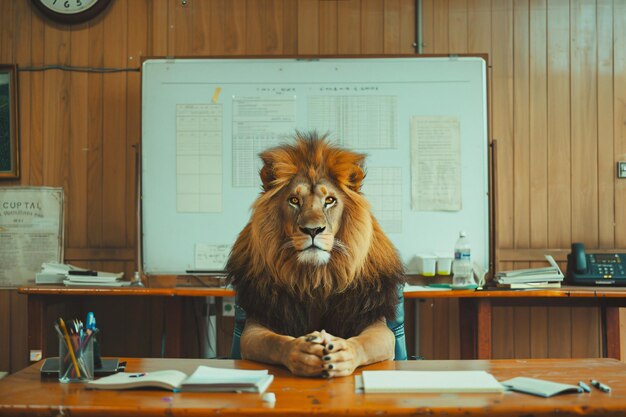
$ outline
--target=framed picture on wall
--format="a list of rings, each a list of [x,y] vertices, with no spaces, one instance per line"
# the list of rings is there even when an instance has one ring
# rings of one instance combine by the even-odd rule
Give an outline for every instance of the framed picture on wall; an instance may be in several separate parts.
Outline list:
[[[17,91],[17,69],[16,65],[4,65],[0,64],[0,179],[14,179],[19,178],[19,141]]]

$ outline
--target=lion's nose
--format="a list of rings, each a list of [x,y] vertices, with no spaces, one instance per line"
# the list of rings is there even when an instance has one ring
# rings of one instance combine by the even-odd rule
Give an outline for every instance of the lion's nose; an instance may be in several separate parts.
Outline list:
[[[308,228],[309,227],[300,227],[300,230],[304,233],[309,235],[313,238],[324,231],[325,229],[325,227]]]

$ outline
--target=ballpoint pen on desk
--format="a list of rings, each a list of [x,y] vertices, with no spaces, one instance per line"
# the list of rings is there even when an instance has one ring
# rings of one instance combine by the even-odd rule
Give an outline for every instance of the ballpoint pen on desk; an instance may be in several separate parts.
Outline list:
[[[607,385],[600,382],[596,380],[591,380],[590,382],[592,386],[606,393],[610,393],[611,392],[611,388]]]
[[[589,386],[584,382],[579,380],[578,385],[584,392],[589,393],[591,392],[591,390]]]

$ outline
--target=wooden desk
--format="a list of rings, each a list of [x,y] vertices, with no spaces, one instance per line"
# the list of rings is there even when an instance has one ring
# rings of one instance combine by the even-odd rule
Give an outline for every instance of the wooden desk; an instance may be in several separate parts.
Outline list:
[[[492,350],[491,318],[493,305],[565,305],[596,306],[601,309],[604,357],[620,359],[619,307],[626,307],[626,288],[564,287],[559,289],[541,290],[443,291],[413,291],[405,292],[405,299],[448,298],[459,298],[459,312],[461,355],[462,359],[490,359]],[[68,297],[85,296],[156,296],[167,297],[167,327],[173,330],[168,334],[169,342],[165,352],[168,357],[180,357],[182,337],[175,332],[180,328],[182,305],[184,297],[221,297],[234,296],[234,291],[221,288],[189,288],[71,288],[59,286],[30,286],[19,288],[19,292],[28,295],[28,309],[29,317],[28,340],[29,350],[42,350],[43,356],[46,356],[43,340],[45,306],[50,303],[59,303]],[[411,322],[410,318],[414,311],[408,310],[407,315],[407,323]]]
[[[44,333],[50,326],[50,320],[45,317],[46,305],[65,302],[68,298],[90,296],[117,297],[165,297],[165,317],[168,330],[168,341],[165,345],[165,356],[170,357],[181,357],[183,339],[180,334],[182,327],[182,307],[185,297],[233,297],[236,293],[229,289],[204,287],[150,288],[135,287],[113,288],[84,288],[42,285],[38,286],[19,287],[18,292],[28,295],[28,351],[41,351],[42,357],[52,356],[46,351],[46,345],[44,341]]]
[[[431,298],[450,297],[459,299],[459,315],[461,350],[461,358],[466,359],[490,359],[492,350],[492,308],[497,305],[512,306],[530,306],[537,305],[548,306],[569,305],[598,307],[601,311],[602,320],[603,356],[611,358],[620,359],[620,338],[619,307],[626,307],[626,288],[620,288],[564,286],[558,289],[532,290],[500,290],[478,291],[405,292],[405,298]]]
[[[486,370],[501,381],[517,376],[527,376],[574,384],[581,380],[597,379],[612,387],[612,393],[606,394],[594,389],[588,394],[571,394],[542,398],[513,392],[480,394],[355,394],[354,376],[332,379],[294,377],[282,368],[244,361],[229,361],[178,359],[128,359],[127,372],[179,369],[189,374],[200,364],[219,367],[254,369],[268,369],[276,378],[267,390],[276,394],[275,406],[264,403],[259,394],[175,393],[159,390],[105,391],[86,390],[83,384],[62,384],[52,380],[41,381],[39,375],[40,362],[0,380],[0,415],[20,415],[41,416],[61,415],[84,416],[113,415],[136,416],[184,416],[217,415],[224,416],[261,415],[282,416],[323,415],[366,416],[379,415],[392,416],[411,415],[446,416],[489,416],[496,417],[529,415],[536,416],[623,416],[626,409],[626,364],[610,359],[456,361],[419,361],[385,362],[362,368],[370,370]]]

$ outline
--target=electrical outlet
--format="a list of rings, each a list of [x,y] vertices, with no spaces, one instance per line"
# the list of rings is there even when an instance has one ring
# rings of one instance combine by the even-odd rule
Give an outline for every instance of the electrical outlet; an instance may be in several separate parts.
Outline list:
[[[234,317],[235,313],[235,298],[233,297],[223,297],[222,300],[222,316],[225,317]]]
[[[621,161],[617,163],[617,177],[620,178],[626,178],[626,161]]]

